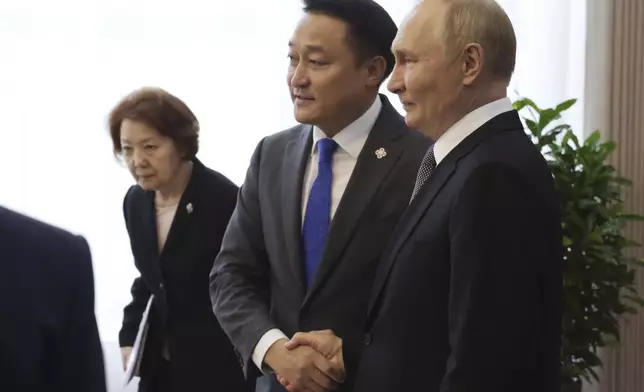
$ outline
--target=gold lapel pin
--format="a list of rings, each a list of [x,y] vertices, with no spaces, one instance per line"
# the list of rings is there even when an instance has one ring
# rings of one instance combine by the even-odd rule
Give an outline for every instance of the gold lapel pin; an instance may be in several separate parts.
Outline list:
[[[193,208],[192,203],[188,203],[186,206],[186,210],[188,214],[191,214],[193,212]]]
[[[381,159],[387,156],[387,153],[385,149],[381,147],[375,151],[375,156],[376,154],[377,159]]]

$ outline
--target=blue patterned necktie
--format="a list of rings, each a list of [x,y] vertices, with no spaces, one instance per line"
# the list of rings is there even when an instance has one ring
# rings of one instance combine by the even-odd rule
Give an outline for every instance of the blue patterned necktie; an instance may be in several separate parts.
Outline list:
[[[332,171],[332,161],[333,155],[338,145],[333,139],[326,138],[318,140],[317,147],[319,156],[318,173],[316,178],[311,188],[307,204],[302,233],[305,263],[305,275],[307,287],[311,285],[317,271],[323,253],[330,224],[331,194],[333,172]]]

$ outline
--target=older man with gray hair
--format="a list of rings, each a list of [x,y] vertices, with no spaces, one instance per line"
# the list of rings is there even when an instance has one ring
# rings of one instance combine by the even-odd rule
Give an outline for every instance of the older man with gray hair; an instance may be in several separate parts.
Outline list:
[[[437,141],[427,152],[421,166],[411,202],[384,252],[372,292],[364,335],[364,347],[353,392],[425,391],[430,392],[559,392],[559,362],[562,289],[562,236],[558,200],[549,168],[524,131],[518,115],[505,93],[515,66],[516,39],[511,22],[501,7],[493,0],[426,0],[413,11],[399,32],[392,48],[397,61],[388,88],[399,96],[406,111],[406,122]],[[328,331],[296,336],[288,345],[308,344],[341,362],[342,342]]]

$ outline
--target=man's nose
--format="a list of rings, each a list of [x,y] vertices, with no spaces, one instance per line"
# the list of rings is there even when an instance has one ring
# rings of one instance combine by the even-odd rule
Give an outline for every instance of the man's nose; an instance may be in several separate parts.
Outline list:
[[[399,67],[395,64],[393,71],[392,69],[392,74],[388,83],[387,87],[390,92],[394,94],[401,94],[404,90],[404,79]]]
[[[304,67],[301,62],[295,69],[291,77],[291,85],[294,87],[306,87],[310,84],[310,80],[305,66]]]

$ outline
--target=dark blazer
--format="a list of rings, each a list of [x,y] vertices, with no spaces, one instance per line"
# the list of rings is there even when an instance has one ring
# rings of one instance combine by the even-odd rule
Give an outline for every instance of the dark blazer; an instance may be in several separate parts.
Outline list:
[[[496,116],[468,137],[444,158],[412,203],[398,226],[386,251],[375,281],[366,323],[365,344],[356,383],[355,392],[381,392],[422,390],[428,392],[559,392],[559,359],[562,289],[562,239],[560,210],[550,170],[541,155],[524,132],[516,110]]]
[[[92,262],[89,247],[83,238],[54,227],[0,207],[0,391],[23,392],[106,392],[103,356],[94,311],[94,282]]]
[[[301,125],[267,137],[260,142],[255,151],[232,218],[211,275],[211,295],[216,316],[242,356],[248,377],[259,373],[251,358],[257,342],[264,333],[273,328],[280,328],[288,337],[299,331],[330,329],[344,339],[345,359],[348,375],[344,390],[349,391],[362,343],[363,326],[371,286],[384,244],[408,204],[420,162],[430,141],[416,131],[411,131],[385,97],[381,96],[383,107],[362,151],[331,225],[326,247],[316,278],[307,292],[305,288],[301,239],[303,178],[312,147],[312,125]],[[387,155],[379,160],[374,152],[382,147]],[[272,376],[273,390],[281,390]]]
[[[120,347],[133,345],[142,315],[151,293],[155,296],[150,318],[150,328],[141,366],[140,391],[146,391],[149,383],[158,373],[165,339],[168,345],[172,378],[179,382],[173,389],[192,392],[222,390],[233,392],[253,390],[245,380],[237,354],[212,313],[208,290],[208,277],[214,260],[220,248],[221,240],[235,205],[238,188],[224,176],[207,168],[195,159],[192,175],[179,203],[176,213],[162,252],[158,251],[154,197],[155,193],[151,191],[146,192],[136,185],[130,188],[124,199],[124,215],[136,266],[142,276],[134,280],[132,288],[132,302],[125,307],[123,324],[120,334]]]

